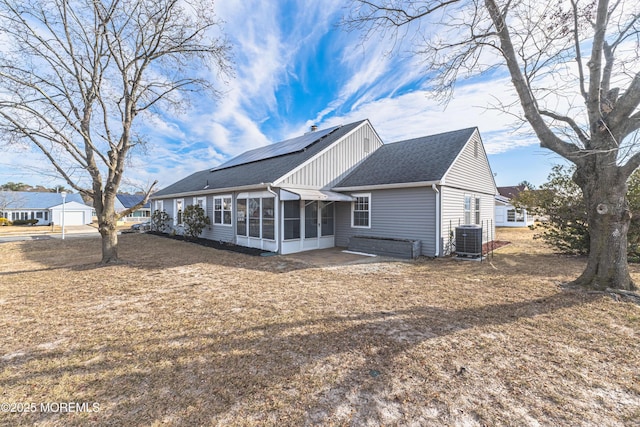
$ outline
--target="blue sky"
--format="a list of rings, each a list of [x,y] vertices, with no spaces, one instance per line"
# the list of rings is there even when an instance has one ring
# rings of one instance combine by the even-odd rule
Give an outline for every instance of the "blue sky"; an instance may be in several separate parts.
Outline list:
[[[513,185],[525,180],[537,185],[544,182],[553,164],[561,163],[563,159],[540,147],[534,136],[516,130],[512,116],[488,109],[498,97],[512,101],[514,97],[508,76],[498,74],[461,82],[446,108],[431,98],[420,59],[403,51],[389,56],[390,45],[381,39],[362,42],[359,34],[346,32],[335,25],[345,12],[344,1],[329,0],[318,2],[246,0],[242,2],[218,2],[216,14],[225,21],[224,30],[233,48],[236,76],[216,85],[224,94],[220,99],[198,98],[182,111],[160,111],[151,116],[139,117],[142,130],[149,142],[145,151],[136,153],[129,166],[124,190],[140,188],[157,179],[161,188],[195,171],[214,166],[247,150],[302,134],[313,124],[324,128],[368,118],[385,143],[473,126],[479,127],[498,186]],[[0,182],[19,181],[34,184],[55,185],[61,181],[43,173],[40,160],[23,152],[8,152],[0,161]]]

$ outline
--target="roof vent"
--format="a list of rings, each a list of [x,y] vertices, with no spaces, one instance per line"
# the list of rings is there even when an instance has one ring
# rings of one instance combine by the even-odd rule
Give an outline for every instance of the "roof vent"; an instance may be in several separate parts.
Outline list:
[[[312,132],[314,132],[318,130],[318,126],[314,124],[315,125],[311,125],[310,130]]]

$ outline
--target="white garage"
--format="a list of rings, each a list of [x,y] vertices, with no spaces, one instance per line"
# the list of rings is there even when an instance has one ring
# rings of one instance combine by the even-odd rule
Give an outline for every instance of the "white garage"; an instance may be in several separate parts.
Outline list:
[[[91,224],[92,220],[92,207],[72,201],[64,204],[64,222],[65,226],[82,225]],[[61,204],[50,208],[52,221],[56,225],[62,225],[63,211],[63,205]]]

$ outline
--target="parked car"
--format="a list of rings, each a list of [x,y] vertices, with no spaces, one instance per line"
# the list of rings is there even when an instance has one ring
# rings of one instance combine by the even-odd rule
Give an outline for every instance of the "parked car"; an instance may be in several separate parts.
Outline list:
[[[149,221],[146,222],[138,223],[132,225],[130,229],[133,231],[149,231],[151,228],[151,222]]]

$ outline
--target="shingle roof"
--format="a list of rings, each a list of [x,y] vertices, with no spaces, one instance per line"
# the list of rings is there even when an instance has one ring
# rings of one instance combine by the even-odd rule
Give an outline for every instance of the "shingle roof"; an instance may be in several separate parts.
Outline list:
[[[520,185],[518,186],[511,186],[497,187],[498,193],[502,196],[510,199],[516,196],[521,192],[525,190],[525,186],[524,185]]]
[[[138,203],[144,199],[144,195],[117,194],[117,198],[124,207],[128,209],[134,206]],[[144,208],[150,208],[150,201],[141,207]]]
[[[206,189],[229,188],[273,182],[323,150],[363,123],[364,120],[339,127],[332,132],[316,141],[303,150],[292,153],[222,169],[208,169],[197,172],[177,182],[166,187],[154,194],[153,199],[168,195],[200,191]]]
[[[383,145],[366,159],[339,183],[334,188],[340,188],[421,182],[438,181],[442,178],[467,142],[476,130],[476,128],[467,128],[459,130],[392,143]]]
[[[5,208],[10,209],[47,209],[62,204],[63,200],[61,194],[57,193],[43,192],[26,192],[0,191],[0,201]],[[74,201],[85,205],[85,204],[80,194],[76,193],[68,193],[64,202],[68,203]]]

